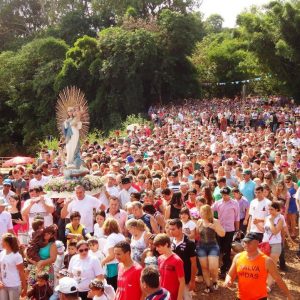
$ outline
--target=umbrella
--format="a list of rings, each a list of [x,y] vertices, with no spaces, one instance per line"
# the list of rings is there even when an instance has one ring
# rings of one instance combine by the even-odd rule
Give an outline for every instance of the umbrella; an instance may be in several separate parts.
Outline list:
[[[18,156],[16,157],[15,157],[6,161],[2,164],[2,167],[10,167],[18,165],[25,165],[32,164],[34,161],[34,159],[30,157],[24,157]]]

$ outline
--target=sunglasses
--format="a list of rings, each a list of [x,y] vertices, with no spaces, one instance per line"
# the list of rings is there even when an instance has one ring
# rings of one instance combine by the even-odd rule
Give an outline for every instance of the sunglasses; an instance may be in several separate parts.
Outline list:
[[[85,249],[81,249],[77,250],[81,253],[90,251],[89,250],[88,248],[83,248]]]

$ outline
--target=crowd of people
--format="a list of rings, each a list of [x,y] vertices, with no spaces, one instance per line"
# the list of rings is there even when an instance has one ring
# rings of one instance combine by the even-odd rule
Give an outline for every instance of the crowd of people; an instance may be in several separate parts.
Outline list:
[[[55,150],[43,148],[35,164],[29,167],[17,166],[6,175],[0,173],[0,300],[16,300],[20,297],[38,300],[70,299],[119,300],[157,299],[188,300],[193,298],[197,281],[202,282],[202,293],[210,294],[219,289],[220,279],[225,287],[229,287],[238,279],[238,299],[267,299],[275,282],[288,299],[292,297],[277,268],[286,269],[285,250],[289,243],[299,243],[299,228],[298,224],[300,203],[300,107],[278,97],[253,97],[245,100],[233,99],[188,100],[181,105],[155,106],[149,108],[150,125],[133,125],[124,138],[117,135],[102,143],[85,141],[81,147],[81,157],[90,174],[103,177],[105,184],[101,192],[91,197],[81,185],[76,186],[74,196],[67,198],[50,198],[43,188],[52,177],[64,176],[64,149]],[[292,254],[300,257],[300,249]]]

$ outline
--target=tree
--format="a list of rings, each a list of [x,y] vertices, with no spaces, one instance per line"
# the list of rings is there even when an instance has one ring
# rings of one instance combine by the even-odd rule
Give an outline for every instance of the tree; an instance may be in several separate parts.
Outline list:
[[[2,101],[2,107],[1,116],[6,110],[11,112],[10,116],[5,116],[13,125],[14,135],[17,139],[19,145],[33,146],[37,141],[45,136],[56,132],[55,113],[56,94],[53,88],[54,81],[57,74],[61,68],[66,52],[68,48],[65,42],[53,38],[37,39],[29,43],[16,52],[3,52],[0,57],[1,66],[0,81]],[[6,130],[10,130],[9,126]]]
[[[205,20],[204,25],[205,30],[207,34],[216,33],[217,33],[221,32],[223,28],[223,24],[224,20],[222,16],[218,14],[212,14]]]
[[[203,85],[210,86],[220,82],[227,83],[225,89],[215,88],[216,96],[233,96],[240,92],[241,86],[235,84],[236,81],[248,80],[259,76],[263,76],[263,72],[258,63],[257,57],[251,52],[247,51],[247,43],[241,39],[234,36],[234,31],[226,31],[219,33],[206,36],[202,41],[198,43],[196,49],[190,59],[197,68],[199,80]]]
[[[14,49],[16,45],[20,44],[21,40],[28,40],[26,39],[48,23],[41,7],[40,1],[36,0],[2,0],[0,3],[0,50],[7,49]]]
[[[237,22],[239,26],[239,33],[248,43],[248,47],[258,58],[260,63],[265,69],[274,79],[275,81],[280,80],[282,83],[281,88],[283,93],[287,95],[294,96],[300,103],[300,46],[298,42],[300,38],[300,1],[289,1],[285,2],[279,1],[271,1],[264,12],[258,9],[254,9],[238,16]]]

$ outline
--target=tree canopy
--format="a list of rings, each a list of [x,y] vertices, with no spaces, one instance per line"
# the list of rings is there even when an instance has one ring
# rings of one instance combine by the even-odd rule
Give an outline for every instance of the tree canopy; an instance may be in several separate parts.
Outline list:
[[[54,1],[38,0],[0,0],[0,127],[2,131],[0,153],[6,153],[8,149],[16,149],[34,147],[38,141],[46,136],[58,134],[55,124],[55,104],[59,91],[66,86],[75,85],[83,90],[89,103],[91,118],[91,127],[107,131],[117,127],[127,115],[144,111],[153,103],[166,103],[189,97],[214,96],[233,96],[241,92],[241,85],[235,82],[247,82],[249,92],[262,94],[279,93],[300,100],[299,44],[300,26],[300,1],[272,1],[262,9],[255,6],[237,16],[237,28],[224,28],[222,15],[213,14],[204,20],[200,10],[196,10],[198,1],[194,0],[137,0],[58,0]],[[251,82],[251,78],[259,78],[258,82]],[[220,89],[219,82],[226,83]]]

